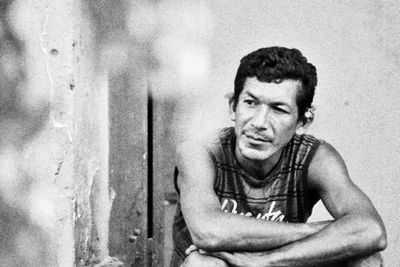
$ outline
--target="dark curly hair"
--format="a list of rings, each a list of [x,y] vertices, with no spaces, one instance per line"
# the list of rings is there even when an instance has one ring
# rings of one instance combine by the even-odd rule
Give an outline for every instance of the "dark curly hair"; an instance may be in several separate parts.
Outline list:
[[[307,60],[298,49],[290,49],[283,47],[269,47],[259,49],[249,54],[242,58],[235,78],[234,87],[234,94],[232,99],[235,109],[239,98],[239,96],[243,89],[247,77],[257,77],[258,80],[262,82],[274,82],[278,83],[285,79],[292,79],[301,81],[301,90],[298,90],[296,101],[298,108],[298,113],[299,119],[305,124],[310,118],[305,117],[306,110],[311,107],[317,82],[317,77],[316,68],[310,63]]]

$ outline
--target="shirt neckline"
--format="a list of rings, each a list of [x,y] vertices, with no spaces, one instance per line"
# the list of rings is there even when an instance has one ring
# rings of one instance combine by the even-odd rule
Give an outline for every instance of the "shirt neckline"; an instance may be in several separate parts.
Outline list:
[[[286,153],[287,146],[286,146],[282,149],[280,157],[276,164],[273,167],[264,178],[260,179],[256,178],[247,172],[239,163],[235,155],[234,150],[235,152],[236,138],[233,126],[232,128],[231,126],[229,134],[231,141],[230,149],[230,153],[232,157],[234,162],[241,174],[249,184],[255,187],[260,187],[269,183],[279,177],[279,174],[281,170],[284,156]]]

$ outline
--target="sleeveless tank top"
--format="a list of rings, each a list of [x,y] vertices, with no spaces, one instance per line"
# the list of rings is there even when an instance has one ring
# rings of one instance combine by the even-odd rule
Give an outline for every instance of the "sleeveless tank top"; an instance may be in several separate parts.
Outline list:
[[[307,169],[320,141],[311,135],[295,135],[283,150],[280,158],[275,166],[264,179],[257,179],[248,174],[238,163],[234,155],[235,143],[234,127],[222,129],[216,141],[208,145],[207,149],[215,168],[215,175],[214,190],[219,199],[222,211],[264,220],[297,223],[306,222],[312,211],[312,208],[319,199],[318,195],[308,190],[307,181]],[[173,224],[173,233],[174,249],[171,261],[171,266],[179,266],[185,259],[185,250],[191,245],[192,241],[178,202]],[[175,187],[179,195],[179,189],[176,182],[180,171],[175,167]]]

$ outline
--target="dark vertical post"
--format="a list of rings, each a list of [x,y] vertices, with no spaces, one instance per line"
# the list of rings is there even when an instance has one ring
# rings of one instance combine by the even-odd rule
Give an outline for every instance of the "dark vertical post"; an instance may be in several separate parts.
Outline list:
[[[175,107],[175,100],[171,97],[166,97],[153,96],[153,140],[153,202],[153,237],[155,241],[155,251],[157,251],[155,262],[155,266],[168,266],[172,249],[171,244],[172,240],[169,234],[172,226],[168,219],[165,225],[166,207],[170,212],[172,206],[167,206],[174,200],[173,195],[173,173],[175,161],[174,119]]]
[[[110,232],[109,237],[109,243],[110,255],[116,256],[128,266],[147,266],[147,211],[148,207],[147,200],[147,181],[148,175],[147,170],[148,164],[147,129],[147,86],[146,73],[138,62],[132,62],[131,68],[122,74],[110,78],[110,162],[109,166],[110,188],[115,193],[109,221]]]

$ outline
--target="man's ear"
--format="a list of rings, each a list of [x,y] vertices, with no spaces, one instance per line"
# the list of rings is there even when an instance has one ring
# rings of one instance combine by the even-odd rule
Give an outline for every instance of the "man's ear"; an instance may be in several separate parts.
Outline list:
[[[229,116],[232,121],[235,121],[236,117],[236,102],[233,97],[233,96],[229,98],[229,112],[230,112]]]
[[[300,135],[305,133],[307,131],[314,119],[314,115],[315,109],[312,105],[311,107],[307,109],[304,115],[304,119],[298,121],[298,123],[296,127],[296,134]]]
[[[311,124],[313,120],[313,118],[306,118],[306,121],[300,120],[298,122],[296,128],[296,134],[300,135],[306,133]]]

